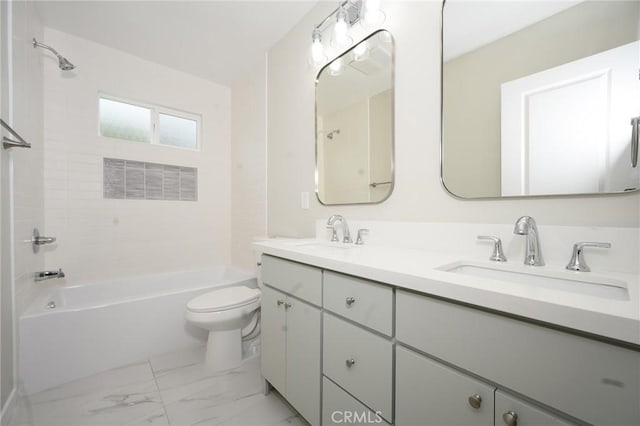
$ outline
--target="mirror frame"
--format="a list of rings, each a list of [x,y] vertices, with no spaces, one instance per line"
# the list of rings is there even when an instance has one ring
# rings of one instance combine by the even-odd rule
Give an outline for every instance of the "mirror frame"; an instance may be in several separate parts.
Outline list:
[[[395,141],[396,137],[395,132],[395,52],[395,40],[391,32],[386,29],[379,29],[362,38],[357,42],[325,64],[318,72],[315,78],[314,90],[314,115],[315,167],[314,172],[315,190],[314,190],[316,198],[321,205],[326,206],[373,205],[382,203],[389,199],[393,192],[395,187]],[[326,203],[321,200],[319,196],[319,181],[318,158],[318,84],[320,76],[324,70],[328,68],[334,61],[348,54],[355,46],[381,32],[385,32],[389,35],[393,49],[391,53],[391,78],[392,86],[390,90],[393,101],[391,111],[391,131],[392,135],[391,146],[391,166],[390,170],[391,174],[391,183],[389,186],[389,191],[385,197],[378,201],[362,202],[340,203]]]
[[[624,196],[628,194],[637,194],[640,190],[640,181],[636,189],[628,191],[589,193],[552,194],[521,195],[466,197],[457,195],[448,188],[444,180],[444,84],[444,29],[445,21],[444,16],[445,10],[445,6],[448,0],[442,0],[441,10],[440,45],[440,141],[440,171],[439,180],[446,193],[457,199],[469,201],[478,200],[511,200],[534,199],[563,198],[580,198],[598,196],[606,197],[613,196]]]

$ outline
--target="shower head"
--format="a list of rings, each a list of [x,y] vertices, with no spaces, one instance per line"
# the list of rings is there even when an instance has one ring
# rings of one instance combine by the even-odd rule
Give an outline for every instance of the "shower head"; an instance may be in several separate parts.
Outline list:
[[[76,67],[73,64],[51,47],[39,42],[33,37],[32,42],[34,48],[39,47],[49,50],[57,56],[59,63],[58,65],[61,70],[66,71],[72,70]]]
[[[58,55],[59,65],[58,65],[61,70],[66,71],[72,70],[76,67],[75,66],[65,58],[60,55]]]

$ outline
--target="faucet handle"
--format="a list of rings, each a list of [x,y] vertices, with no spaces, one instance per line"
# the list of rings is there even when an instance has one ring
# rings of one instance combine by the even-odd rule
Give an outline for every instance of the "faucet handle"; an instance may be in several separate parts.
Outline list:
[[[478,236],[478,240],[488,240],[493,241],[494,245],[493,252],[489,259],[490,260],[498,262],[506,262],[507,259],[503,252],[502,243],[500,238],[493,236],[489,236],[482,235]]]
[[[584,258],[583,250],[585,247],[589,247],[610,248],[611,244],[607,242],[578,242],[573,245],[573,249],[572,256],[570,262],[566,265],[566,269],[568,270],[586,272],[590,272],[590,269],[586,262]]]
[[[334,242],[339,242],[339,240],[336,228],[332,225],[327,225],[327,229],[331,229],[332,230],[332,234],[331,241]]]
[[[363,228],[362,229],[358,229],[357,234],[357,236],[355,244],[358,245],[363,245],[364,243],[363,235],[368,235],[370,231],[369,229]]]

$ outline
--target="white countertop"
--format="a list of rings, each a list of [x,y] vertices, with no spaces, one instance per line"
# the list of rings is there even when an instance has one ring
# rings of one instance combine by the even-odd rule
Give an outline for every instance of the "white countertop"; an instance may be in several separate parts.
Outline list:
[[[640,280],[637,275],[619,273],[571,272],[557,266],[530,267],[517,262],[499,263],[421,250],[370,245],[359,246],[330,243],[314,239],[284,239],[276,238],[253,243],[254,249],[259,252],[392,285],[398,288],[411,290],[561,326],[634,344],[640,346]],[[612,299],[549,287],[543,288],[529,284],[519,284],[488,278],[481,278],[437,269],[458,262],[519,273],[547,274],[557,278],[572,280],[578,279],[622,282],[627,289],[628,297],[623,300]]]

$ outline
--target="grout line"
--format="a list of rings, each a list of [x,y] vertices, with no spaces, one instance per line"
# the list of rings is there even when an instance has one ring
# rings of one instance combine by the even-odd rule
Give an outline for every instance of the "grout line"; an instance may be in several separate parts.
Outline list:
[[[154,370],[150,359],[147,360],[147,361],[151,370],[155,385],[158,392],[158,393],[165,417],[169,426],[171,426],[171,422],[167,412],[166,406],[164,402],[163,396],[158,384],[155,371]]]

